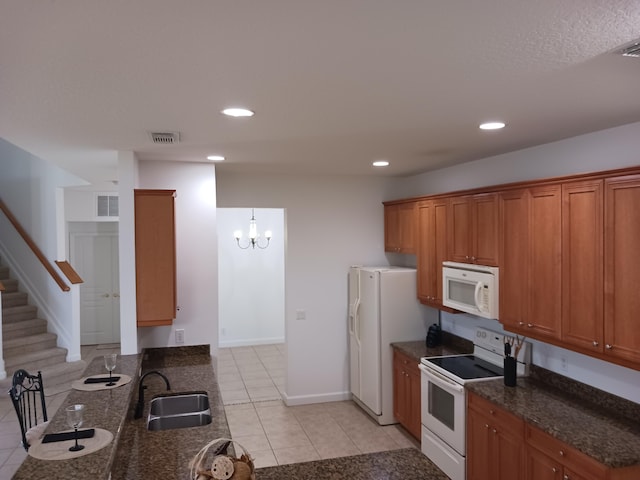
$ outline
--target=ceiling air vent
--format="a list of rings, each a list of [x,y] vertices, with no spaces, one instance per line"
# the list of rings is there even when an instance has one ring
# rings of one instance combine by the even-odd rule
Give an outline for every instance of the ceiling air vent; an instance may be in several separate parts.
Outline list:
[[[622,56],[636,57],[640,57],[640,42],[639,42],[625,48],[620,52]]]
[[[180,139],[180,132],[150,132],[151,138],[154,144],[169,145],[175,144],[179,143]]]

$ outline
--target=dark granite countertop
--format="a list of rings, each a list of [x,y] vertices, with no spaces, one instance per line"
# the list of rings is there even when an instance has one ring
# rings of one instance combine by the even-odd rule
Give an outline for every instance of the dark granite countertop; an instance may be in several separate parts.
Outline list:
[[[573,396],[533,378],[518,378],[518,387],[506,387],[501,379],[481,382],[473,382],[466,385],[469,390],[491,401],[551,435],[611,468],[618,468],[632,466],[640,466],[640,423],[617,415],[615,410],[596,405],[589,396]]]
[[[70,429],[66,422],[65,407],[78,403],[86,405],[83,428],[101,428],[109,431],[114,435],[114,439],[108,446],[90,454],[70,460],[58,461],[44,461],[28,456],[13,477],[14,480],[31,480],[39,478],[58,479],[108,479],[109,470],[116,452],[115,447],[121,439],[121,430],[133,395],[142,358],[141,355],[119,356],[115,374],[122,373],[132,377],[132,381],[128,384],[110,390],[88,391],[71,390],[63,404],[51,419],[46,434]],[[106,373],[103,358],[99,357],[93,360],[86,368],[83,376],[87,376]]]
[[[148,349],[141,355],[119,356],[116,372],[131,375],[131,383],[113,390],[88,392],[72,390],[63,404],[51,421],[46,433],[67,430],[64,407],[76,403],[86,404],[84,427],[96,427],[108,430],[114,435],[114,439],[107,447],[88,455],[65,461],[43,461],[28,457],[13,478],[17,480],[41,478],[73,480],[88,479],[111,479],[116,480],[150,478],[189,478],[188,464],[192,457],[211,440],[230,436],[222,401],[215,378],[208,346]],[[137,386],[141,368],[143,373],[150,370],[159,370],[169,378],[171,386],[170,393],[199,390],[208,393],[213,422],[207,426],[151,432],[146,429],[149,401],[156,395],[166,392],[165,384],[159,376],[150,376],[145,379],[145,408],[142,419],[133,419],[133,407],[137,400]],[[104,373],[103,358],[95,358],[86,369],[83,376]]]
[[[414,359],[419,363],[421,357],[428,357],[448,355],[465,354],[473,352],[473,343],[465,339],[443,332],[443,344],[437,347],[428,348],[424,339],[419,341],[399,342],[392,343],[391,346],[396,349]]]
[[[149,405],[148,401],[155,395],[166,393],[165,385],[161,378],[155,375],[146,377],[144,384],[149,386],[145,393],[145,408],[142,419],[133,419],[131,410],[129,411],[112,471],[112,480],[152,478],[174,479],[189,478],[189,462],[199,450],[212,440],[223,437],[230,438],[230,434],[221,397],[214,374],[213,368],[208,346],[192,347],[146,349],[143,361],[143,371],[158,370],[167,376],[171,384],[171,392],[204,391],[208,393],[213,423],[205,426],[159,431],[147,431],[146,424]]]
[[[410,448],[398,450],[323,460],[256,469],[256,477],[260,480],[407,480],[448,480],[447,476],[424,455],[416,449]]]

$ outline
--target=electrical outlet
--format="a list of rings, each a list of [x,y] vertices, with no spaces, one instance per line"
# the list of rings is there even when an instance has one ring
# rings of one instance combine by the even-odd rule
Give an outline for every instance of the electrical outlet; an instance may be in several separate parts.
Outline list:
[[[562,358],[561,356],[561,366],[560,364],[561,371],[566,372],[568,371],[568,363],[567,358],[563,356]]]
[[[176,329],[175,332],[175,340],[176,344],[184,344],[185,339],[184,338],[184,333],[185,333],[184,329]]]

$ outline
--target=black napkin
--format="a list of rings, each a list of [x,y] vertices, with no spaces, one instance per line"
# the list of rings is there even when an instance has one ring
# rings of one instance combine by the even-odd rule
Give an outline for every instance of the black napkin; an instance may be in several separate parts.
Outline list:
[[[110,380],[109,377],[92,377],[85,379],[84,384],[88,384],[107,383],[113,381],[114,383],[120,380],[120,376],[113,376]]]
[[[63,441],[72,440],[76,439],[76,435],[74,431],[69,432],[65,432],[49,434],[45,435],[42,440],[42,443],[47,443]],[[93,437],[95,433],[95,429],[86,429],[84,430],[78,430],[77,434],[77,438],[80,439],[89,438]]]

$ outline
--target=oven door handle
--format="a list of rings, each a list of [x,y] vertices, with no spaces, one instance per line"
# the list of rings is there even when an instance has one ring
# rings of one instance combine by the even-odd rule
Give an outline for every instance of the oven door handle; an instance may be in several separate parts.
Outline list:
[[[436,372],[421,364],[420,363],[419,367],[422,372],[429,378],[443,388],[456,393],[460,393],[464,391],[464,387],[440,374]]]

